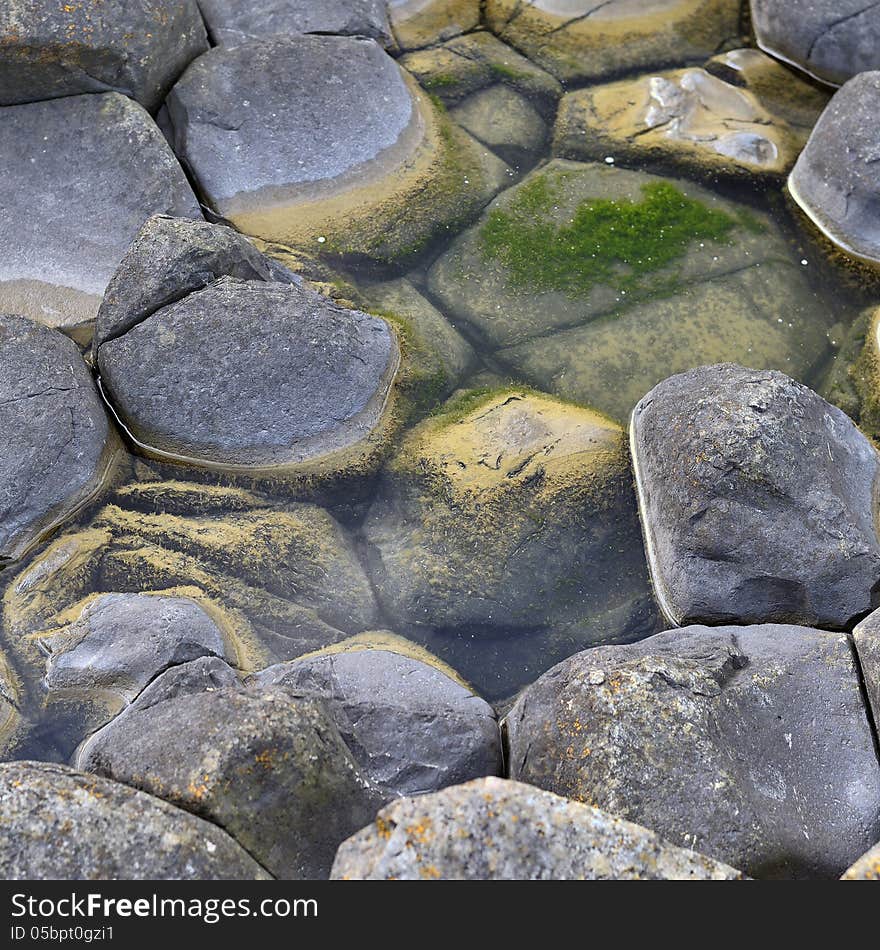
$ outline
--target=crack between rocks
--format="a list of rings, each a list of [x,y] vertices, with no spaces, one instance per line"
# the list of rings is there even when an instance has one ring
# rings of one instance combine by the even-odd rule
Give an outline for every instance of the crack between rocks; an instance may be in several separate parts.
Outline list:
[[[880,6],[880,0],[876,0],[862,9],[846,15],[824,26],[821,32],[816,35],[809,47],[805,58],[809,61],[818,43],[841,25],[862,15]]]
[[[543,37],[551,36],[557,33],[588,19],[595,13],[607,6],[613,4],[616,0],[604,0],[585,13],[571,19],[542,35],[543,40]]]
[[[871,704],[866,681],[860,655],[852,635],[847,632],[845,635],[852,655],[864,711],[873,741],[875,756],[880,767],[880,722],[875,720],[873,708]]]

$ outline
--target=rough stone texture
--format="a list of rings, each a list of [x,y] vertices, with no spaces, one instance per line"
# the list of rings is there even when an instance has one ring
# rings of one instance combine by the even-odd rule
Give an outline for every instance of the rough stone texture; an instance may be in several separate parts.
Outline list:
[[[480,0],[388,0],[387,5],[392,27],[402,49],[414,49],[435,44],[476,28],[480,22]]]
[[[880,308],[871,307],[859,315],[843,332],[840,350],[826,382],[827,398],[850,415],[868,436],[876,440],[880,434]]]
[[[400,358],[395,334],[384,320],[338,307],[318,293],[291,285],[241,281],[226,277],[159,310],[121,336],[101,344],[97,354],[102,382],[121,421],[147,453],[198,460],[209,465],[268,470],[320,464],[343,467],[355,456],[370,455],[388,421],[391,393]]]
[[[367,649],[344,652],[327,652],[269,668],[253,676],[251,681],[262,687],[279,686],[296,695],[312,696],[322,700],[364,775],[390,795],[415,795],[501,771],[501,747],[497,720],[493,709],[473,691],[435,666],[389,650]]]
[[[270,876],[221,829],[142,792],[61,765],[33,762],[0,763],[0,862],[7,880],[265,880]]]
[[[506,162],[514,168],[533,165],[545,147],[548,136],[547,127],[539,112],[527,99],[511,88],[503,84],[497,84],[470,97],[451,111],[451,118],[480,142],[493,150]]]
[[[672,377],[651,390],[634,409],[631,428],[632,450],[645,536],[657,596],[667,616],[676,624],[774,621],[843,628],[877,604],[880,549],[875,527],[877,452],[846,415],[801,384],[780,373],[747,369],[733,364],[717,364]]]
[[[878,192],[880,188],[880,166],[877,162],[878,150],[874,121],[880,104],[880,71],[859,74],[836,93],[816,125],[788,180],[789,193],[822,233],[846,252],[869,262],[880,262],[880,227],[878,223]]]
[[[58,332],[20,316],[0,316],[0,427],[4,442],[0,462],[0,561],[18,558],[42,536],[97,493],[112,462],[115,441],[110,437],[106,415],[87,369],[74,343]]]
[[[576,82],[599,79],[628,71],[670,66],[712,55],[726,41],[738,35],[740,5],[738,0],[609,0],[603,3],[596,0],[487,0],[486,23],[493,32],[563,81]]]
[[[842,875],[841,880],[847,881],[858,880],[864,881],[869,880],[880,880],[880,844],[878,844],[859,859]]]
[[[758,877],[835,877],[880,836],[880,769],[851,646],[846,635],[797,627],[765,624],[749,627],[690,627],[657,635],[634,645],[587,650],[557,666],[524,692],[506,718],[511,776],[646,825],[675,844],[692,847]]]
[[[476,367],[477,357],[472,347],[450,323],[416,288],[409,280],[402,278],[366,287],[364,293],[370,307],[381,313],[397,319],[399,324],[411,334],[417,347],[429,353],[425,374],[434,379],[434,395],[449,396],[462,380]]]
[[[487,347],[496,348],[502,368],[540,389],[591,405],[623,423],[638,399],[654,384],[674,372],[726,359],[784,370],[797,377],[808,377],[830,352],[825,327],[830,321],[829,310],[807,283],[803,268],[770,218],[728,201],[692,183],[598,164],[582,164],[556,159],[498,197],[473,228],[456,239],[429,271],[428,287],[433,298],[456,325],[464,326]],[[505,260],[489,255],[485,234],[497,215],[506,216],[525,229],[541,226],[554,230],[569,226],[580,208],[596,200],[613,200],[623,205],[644,201],[644,187],[672,186],[707,212],[724,214],[734,225],[724,240],[689,241],[667,266],[628,278],[628,266],[621,261],[614,280],[598,279],[579,293],[517,285]],[[537,211],[529,205],[530,188],[546,187],[553,197],[552,204]],[[536,254],[535,272],[554,266],[550,250],[546,261]]]
[[[765,51],[832,85],[840,85],[858,73],[880,68],[880,6],[870,0],[751,0],[751,20],[758,44]]]
[[[148,219],[126,252],[108,285],[98,312],[93,343],[95,353],[100,344],[123,334],[161,308],[182,299],[190,293],[204,288],[222,276],[230,276],[241,280],[293,282],[295,277],[291,273],[288,280],[281,280],[285,269],[262,255],[246,238],[230,228],[184,218],[155,215]]]
[[[58,538],[10,580],[4,592],[2,631],[17,665],[36,693],[45,671],[45,658],[39,651],[39,640],[76,621],[89,599],[97,594],[155,592],[196,601],[222,630],[231,661],[246,673],[300,656],[376,626],[377,610],[370,583],[344,529],[324,510],[308,503],[274,507],[266,498],[243,491],[199,484],[154,481],[126,486],[82,528]]]
[[[400,63],[417,78],[422,87],[450,105],[495,84],[504,84],[528,99],[543,113],[553,110],[563,91],[559,81],[489,33],[480,31],[455,38],[441,45],[408,53],[401,57]]]
[[[200,218],[200,209],[185,177],[162,134],[145,111],[131,100],[112,92],[104,95],[85,95],[0,109],[0,165],[4,170],[0,187],[0,203],[5,211],[0,218],[0,311],[21,313],[87,340],[107,282],[144,221],[154,212]]]
[[[320,253],[347,254],[383,259],[409,255],[432,237],[477,211],[504,182],[506,170],[503,163],[449,123],[408,75],[371,39],[327,36],[288,37],[250,41],[231,49],[216,48],[195,62],[173,89],[167,101],[175,150],[192,171],[206,202],[243,232]]]
[[[862,677],[876,732],[880,737],[880,611],[875,611],[854,627],[853,638]]]
[[[76,759],[79,767],[133,785],[207,819],[226,830],[275,877],[309,879],[327,876],[337,845],[372,817],[385,799],[362,774],[320,701],[287,696],[283,690],[249,692],[236,685],[214,686],[209,675],[200,679],[192,674],[219,664],[216,659],[203,659],[163,673],[129,708],[85,743]]]
[[[400,630],[420,634],[439,628],[443,631],[428,644],[491,697],[505,696],[553,662],[590,643],[632,639],[654,632],[656,620],[647,582],[623,430],[597,413],[518,389],[466,396],[411,431],[388,466],[363,530],[371,549],[374,582],[382,606]]]
[[[219,45],[231,46],[250,39],[281,34],[299,34],[318,33],[367,36],[380,42],[386,47],[393,47],[394,43],[384,0],[299,0],[250,0],[245,5],[238,0],[198,0],[213,42]]]
[[[556,125],[553,152],[563,158],[581,160],[602,160],[608,155],[625,162],[674,162],[689,170],[707,174],[722,173],[731,175],[752,174],[780,176],[790,170],[809,136],[808,128],[795,128],[768,110],[756,95],[701,68],[647,75],[572,92],[562,98]]]
[[[696,853],[672,846],[649,830],[611,816],[599,810],[517,782],[488,777],[423,797],[399,800],[383,809],[372,824],[341,845],[330,876],[337,880],[733,880],[743,877],[738,871]]]
[[[209,48],[197,0],[177,0],[173,4],[156,0],[87,0],[79,3],[65,4],[44,0],[11,0],[0,9],[0,106],[88,93],[119,92],[131,97],[151,111],[157,110],[169,88],[191,60]]]

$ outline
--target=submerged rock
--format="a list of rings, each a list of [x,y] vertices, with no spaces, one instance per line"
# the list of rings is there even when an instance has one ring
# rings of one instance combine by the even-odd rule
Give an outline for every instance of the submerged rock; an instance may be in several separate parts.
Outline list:
[[[651,390],[634,409],[631,428],[632,449],[642,517],[655,590],[666,615],[676,624],[774,621],[843,628],[876,605],[880,574],[880,548],[874,519],[878,454],[847,416],[810,390],[779,372],[750,370],[733,364],[718,364],[672,377]]]
[[[816,78],[833,85],[840,85],[858,73],[880,68],[880,9],[876,4],[859,0],[751,0],[751,19],[758,44],[765,51],[802,69]]]
[[[798,627],[764,624],[748,627],[693,627],[662,633],[636,644],[587,650],[557,666],[526,690],[506,717],[511,777],[642,823],[675,844],[692,847],[759,877],[835,877],[880,836],[880,769],[851,645],[845,635]]]
[[[449,676],[440,664],[427,662],[397,650],[406,649],[405,640],[398,644],[389,636],[387,648],[331,648],[323,652],[269,668],[252,676],[251,683],[262,688],[278,686],[294,695],[314,697],[323,701],[341,736],[365,775],[390,795],[415,795],[501,771],[501,747],[497,719],[491,707],[462,682]]]
[[[403,49],[412,49],[432,45],[476,28],[480,22],[480,0],[387,0],[388,11],[395,36]]]
[[[836,93],[816,125],[788,180],[789,192],[800,207],[825,236],[849,254],[874,263],[880,262],[880,231],[877,194],[880,187],[880,166],[875,119],[880,102],[880,71],[857,75]],[[876,9],[880,29],[880,5]]]
[[[217,659],[204,659],[169,670],[152,683],[123,713],[84,743],[76,760],[80,767],[139,788],[205,818],[229,833],[275,877],[309,879],[327,876],[337,845],[372,817],[385,799],[361,772],[320,701],[290,696],[283,690],[249,691],[236,684],[215,683]]]
[[[541,668],[589,643],[634,639],[653,631],[655,621],[648,587],[624,434],[618,426],[594,412],[520,389],[468,394],[411,431],[388,466],[363,530],[371,548],[374,582],[384,610],[401,630],[443,630],[429,644],[491,696],[504,696]]]
[[[341,880],[732,880],[743,877],[737,870],[698,854],[672,846],[647,829],[619,819],[590,806],[570,801],[522,783],[489,777],[426,796],[397,801],[380,811],[374,823],[342,844],[333,865],[332,879]]]
[[[383,319],[339,307],[315,292],[292,285],[223,278],[155,312],[123,334],[101,344],[96,355],[102,383],[116,413],[143,452],[156,457],[186,460],[210,467],[317,478],[370,467],[386,441],[395,419],[395,379],[401,358],[395,333]]]
[[[500,83],[474,94],[451,111],[451,118],[481,143],[490,148],[514,168],[534,164],[545,146],[549,130],[539,112],[525,97],[506,85]]]
[[[83,528],[60,537],[10,580],[4,593],[2,626],[6,642],[35,691],[45,672],[45,660],[38,648],[40,639],[76,621],[94,594],[138,594],[146,590],[193,599],[223,631],[227,657],[247,672],[303,655],[376,626],[377,610],[370,584],[345,531],[326,511],[309,503],[274,507],[267,499],[239,490],[176,482],[152,482],[125,487]]]
[[[841,880],[847,881],[854,880],[880,880],[880,843],[870,850],[857,861],[842,875]]]
[[[553,153],[567,159],[600,160],[609,155],[628,162],[671,161],[698,172],[708,173],[781,175],[789,171],[806,141],[810,130],[792,127],[782,118],[772,114],[750,90],[724,81],[701,67],[643,76],[575,91],[563,96],[555,130]]]
[[[875,611],[854,627],[853,638],[862,678],[876,732],[880,737],[880,611]]]
[[[98,312],[93,343],[93,353],[103,343],[123,334],[158,310],[206,287],[221,277],[227,276],[246,281],[294,282],[294,275],[261,254],[248,239],[230,228],[191,219],[154,215],[148,219],[126,252],[108,285]]]
[[[607,0],[603,3],[596,0],[489,0],[486,4],[486,23],[493,32],[564,82],[580,82],[598,79],[633,70],[667,66],[712,55],[725,42],[738,34],[740,5],[737,0]]]
[[[0,106],[87,93],[120,92],[135,99],[152,112],[157,110],[169,88],[191,60],[208,49],[208,43],[197,0],[179,0],[172,4],[150,0],[104,0],[84,3],[62,4],[48,0],[28,0],[22,3],[9,2],[0,11]]]
[[[436,235],[478,211],[500,185],[506,173],[503,164],[450,125],[408,75],[371,39],[327,36],[286,37],[249,41],[233,48],[217,48],[195,61],[169,95],[168,106],[175,149],[191,170],[208,205],[243,232],[311,251],[389,259],[413,253]],[[232,100],[227,93],[230,87],[238,91]]]
[[[8,880],[266,880],[270,875],[221,829],[141,791],[60,765],[34,762],[0,763],[0,863]]]
[[[623,422],[642,393],[675,370],[731,357],[805,376],[827,354],[827,310],[814,295],[792,253],[769,217],[720,198],[694,184],[601,165],[554,160],[494,200],[475,227],[458,238],[430,269],[428,284],[432,296],[458,325],[464,324],[495,353],[502,366],[538,387],[590,404]]]
[[[394,45],[384,0],[320,0],[319,4],[311,0],[286,0],[282,3],[272,0],[251,0],[243,6],[238,0],[199,0],[200,7],[213,41],[218,45],[231,46],[254,38],[287,34],[320,34],[361,35],[375,39],[388,48]]]
[[[95,496],[103,484],[113,461],[117,444],[111,435],[104,409],[88,371],[74,343],[60,333],[21,316],[0,316],[0,427],[5,441],[0,459],[0,562],[21,557],[27,549]]]
[[[87,340],[105,288],[133,238],[149,215],[160,213],[201,218],[199,207],[185,176],[157,126],[139,105],[116,93],[103,95],[84,95],[0,109],[0,166],[5,170],[0,192],[4,213],[0,218],[0,311],[20,313],[76,336],[82,343]]]

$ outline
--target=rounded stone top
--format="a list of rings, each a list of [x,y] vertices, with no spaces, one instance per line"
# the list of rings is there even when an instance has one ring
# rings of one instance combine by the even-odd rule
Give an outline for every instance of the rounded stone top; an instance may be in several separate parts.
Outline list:
[[[367,438],[382,418],[400,358],[395,335],[384,319],[341,308],[317,293],[288,284],[246,282],[224,277],[203,290],[161,309],[119,337],[102,344],[97,355],[103,388],[127,432],[149,453],[219,467],[254,469],[292,466],[348,449]]]
[[[368,166],[408,139],[411,148],[421,139],[417,110],[401,69],[374,40],[361,37],[303,35],[251,40],[233,48],[216,48],[195,61],[172,90],[168,102],[178,152],[190,166],[211,203],[226,213],[234,213],[245,195],[283,188],[283,198],[322,198],[322,183],[336,193],[344,181],[366,171]]]

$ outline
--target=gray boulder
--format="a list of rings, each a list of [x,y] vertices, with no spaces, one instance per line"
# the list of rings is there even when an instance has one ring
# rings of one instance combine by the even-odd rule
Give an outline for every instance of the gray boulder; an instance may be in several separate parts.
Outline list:
[[[675,624],[773,621],[842,628],[875,606],[880,588],[880,550],[875,523],[876,451],[848,417],[809,389],[778,372],[751,370],[730,363],[699,368],[663,381],[641,400],[632,415],[631,440],[644,534],[656,592],[667,617]]]
[[[880,70],[861,74],[852,79],[836,93],[819,119],[788,180],[789,193],[824,235],[848,253],[870,262],[880,262],[880,163],[880,140],[877,135],[875,121],[880,102]],[[880,5],[875,11],[880,31]]]
[[[284,690],[248,691],[242,688],[216,658],[204,658],[163,673],[125,711],[86,742],[76,758],[79,767],[137,787],[211,821],[229,833],[275,877],[309,879],[326,876],[339,843],[372,818],[387,798],[364,777],[320,701],[289,696]]]
[[[0,561],[19,558],[28,548],[97,493],[112,463],[116,442],[110,435],[106,415],[89,373],[74,343],[58,332],[20,316],[0,316],[0,429],[5,443],[0,458]]]
[[[199,0],[206,24],[213,40],[217,45],[232,46],[249,39],[284,34],[306,34],[310,33],[365,36],[375,39],[387,47],[394,47],[385,0],[322,0],[318,4],[311,0],[286,0],[282,3],[272,0],[251,0],[245,5],[236,0]]]
[[[282,279],[285,269],[262,255],[247,238],[230,228],[192,219],[155,215],[148,219],[128,249],[106,288],[97,316],[93,345],[95,353],[99,345],[126,332],[158,310],[208,285],[223,275],[242,280],[293,282],[295,277],[287,271],[288,279]]]
[[[190,62],[209,47],[197,0],[177,0],[173,4],[156,0],[104,0],[99,4],[93,2],[65,4],[43,0],[27,0],[21,3],[5,3],[0,11],[0,106],[87,93],[118,92],[134,98],[151,111],[157,110],[169,88]]]
[[[4,213],[0,218],[0,311],[21,313],[65,331],[86,342],[105,288],[133,238],[150,214],[161,213],[201,218],[198,202],[161,132],[143,108],[123,96],[114,93],[103,95],[84,95],[0,109],[0,165],[4,170],[0,191]]]
[[[221,829],[140,791],[57,764],[30,762],[0,763],[0,860],[6,880],[266,880],[270,876]]]
[[[501,767],[500,735],[494,710],[469,688],[436,667],[389,650],[366,649],[313,656],[268,668],[251,678],[260,687],[279,686],[296,695],[312,696],[323,700],[342,737],[364,774],[390,795],[411,795],[432,791],[485,775],[498,774]]]
[[[337,306],[318,293],[290,284],[246,282],[225,278],[156,312],[121,335],[102,344],[97,351],[101,380],[122,423],[148,453],[197,460],[209,465],[266,470],[300,465],[331,456],[347,457],[362,450],[387,416],[389,397],[400,360],[395,334],[384,320]]]
[[[668,844],[651,831],[598,810],[518,782],[488,777],[423,797],[398,800],[380,811],[374,823],[342,844],[333,865],[332,878],[338,880],[732,880],[743,877],[737,870],[703,856]]]
[[[862,677],[876,732],[880,737],[880,611],[875,611],[854,627],[853,638]]]
[[[751,0],[751,20],[758,45],[767,52],[803,70],[821,81],[839,86],[856,74],[880,67],[880,6],[865,0]]]
[[[511,777],[595,806],[650,827],[676,845],[692,847],[758,877],[835,877],[880,837],[880,766],[860,687],[852,647],[846,635],[792,626],[763,624],[750,627],[693,627],[662,633],[636,644],[587,650],[558,665],[525,691],[506,717]]]

